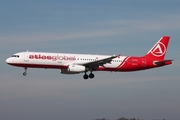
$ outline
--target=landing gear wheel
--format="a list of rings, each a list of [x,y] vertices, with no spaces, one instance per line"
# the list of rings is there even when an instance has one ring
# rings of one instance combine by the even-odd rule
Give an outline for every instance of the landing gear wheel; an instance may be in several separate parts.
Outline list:
[[[86,74],[82,77],[85,79],[88,79],[89,76]]]
[[[27,74],[27,68],[25,66],[23,75],[26,76]]]
[[[22,74],[25,76],[28,74],[25,72]]]
[[[90,73],[89,76],[89,78],[92,78],[90,79],[94,78],[94,74],[92,73]]]

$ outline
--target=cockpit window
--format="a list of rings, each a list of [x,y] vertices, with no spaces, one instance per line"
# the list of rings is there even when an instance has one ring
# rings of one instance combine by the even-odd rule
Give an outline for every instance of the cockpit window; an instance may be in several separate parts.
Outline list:
[[[19,55],[12,55],[12,57],[16,57],[19,58]]]

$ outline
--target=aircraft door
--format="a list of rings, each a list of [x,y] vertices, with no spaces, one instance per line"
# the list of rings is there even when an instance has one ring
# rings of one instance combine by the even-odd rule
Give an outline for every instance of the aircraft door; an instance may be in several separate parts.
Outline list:
[[[24,60],[25,62],[29,62],[29,55],[28,51],[24,53]]]
[[[146,67],[146,59],[144,58],[142,58],[142,67]]]

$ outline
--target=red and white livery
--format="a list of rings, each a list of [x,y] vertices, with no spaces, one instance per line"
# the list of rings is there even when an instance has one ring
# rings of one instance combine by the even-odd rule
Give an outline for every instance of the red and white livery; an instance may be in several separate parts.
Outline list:
[[[146,55],[140,57],[134,56],[126,56],[114,55],[110,56],[106,55],[98,55],[80,54],[58,53],[35,52],[20,52],[15,54],[11,57],[6,60],[7,64],[14,66],[21,67],[23,67],[25,71],[23,74],[25,77],[27,73],[27,68],[32,68],[59,69],[62,74],[72,74],[85,73],[83,77],[84,79],[93,78],[94,78],[94,74],[91,72],[96,71],[109,71],[122,72],[135,71],[142,70],[159,67],[167,65],[172,64],[172,60],[166,60],[164,59],[170,38],[169,36],[163,36],[150,50]],[[89,70],[90,74],[86,74]]]

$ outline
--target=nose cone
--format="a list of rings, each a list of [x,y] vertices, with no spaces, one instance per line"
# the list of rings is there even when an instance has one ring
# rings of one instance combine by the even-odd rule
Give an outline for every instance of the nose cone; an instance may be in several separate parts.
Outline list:
[[[7,58],[6,61],[7,64],[9,64],[13,61],[9,58]]]

